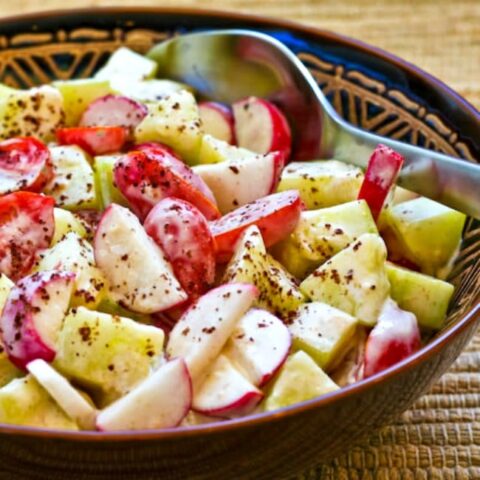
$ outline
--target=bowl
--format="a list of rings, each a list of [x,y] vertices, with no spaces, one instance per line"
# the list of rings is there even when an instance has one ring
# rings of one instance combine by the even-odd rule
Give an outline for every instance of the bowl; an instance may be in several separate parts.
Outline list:
[[[387,423],[404,411],[446,371],[473,335],[480,320],[480,222],[468,219],[461,251],[450,278],[457,288],[445,327],[417,354],[383,372],[332,394],[271,413],[261,413],[244,418],[220,423],[177,429],[117,433],[69,432],[0,425],[0,451],[2,470],[12,478],[131,479],[158,478],[169,479],[240,478],[271,479],[289,478],[344,451],[361,436]],[[480,158],[480,114],[463,99],[439,81],[421,70],[381,50],[336,34],[284,21],[224,12],[177,9],[111,8],[105,9],[50,12],[0,20],[0,80],[13,86],[26,87],[54,80],[90,76],[121,44],[143,52],[169,36],[196,30],[236,27],[254,29],[273,35],[292,49],[307,66],[338,112],[352,123],[381,134],[473,161]]]

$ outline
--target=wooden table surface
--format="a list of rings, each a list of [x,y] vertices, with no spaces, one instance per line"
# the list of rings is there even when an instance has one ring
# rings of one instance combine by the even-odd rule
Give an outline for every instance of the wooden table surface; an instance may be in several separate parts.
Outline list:
[[[385,49],[421,67],[442,80],[480,109],[480,0],[241,0],[196,0],[66,0],[0,0],[0,16],[51,9],[123,5],[148,6],[194,6],[206,8],[223,8],[290,19],[348,35]],[[480,479],[480,334],[469,349],[431,392],[420,400],[394,424],[377,433],[329,465],[322,465],[299,476],[304,480],[325,479],[453,479]]]

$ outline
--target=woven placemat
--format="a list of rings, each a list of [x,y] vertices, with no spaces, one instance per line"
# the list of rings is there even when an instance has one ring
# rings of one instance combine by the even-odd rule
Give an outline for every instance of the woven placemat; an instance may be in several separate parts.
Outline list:
[[[238,11],[269,15],[299,21],[355,37],[385,49],[416,64],[444,81],[480,109],[480,0],[355,0],[261,0],[196,0],[128,0],[71,0],[67,3],[63,0],[0,0],[0,16],[4,16],[43,9],[67,8],[109,5],[191,6],[234,9]],[[303,480],[329,479],[361,480],[480,479],[480,332],[452,368],[433,389],[392,425],[386,427],[329,464],[321,465],[299,476]]]

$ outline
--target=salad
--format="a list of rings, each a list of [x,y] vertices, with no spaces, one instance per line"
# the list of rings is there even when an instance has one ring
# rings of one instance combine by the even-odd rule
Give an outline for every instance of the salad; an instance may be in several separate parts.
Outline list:
[[[384,370],[417,351],[432,332],[442,328],[454,287],[445,281],[461,241],[465,215],[394,185],[404,158],[384,145],[378,145],[365,171],[329,158],[300,162],[291,160],[292,136],[287,118],[278,107],[265,99],[250,97],[228,105],[197,100],[190,86],[155,78],[157,64],[148,58],[121,47],[92,79],[60,81],[23,91],[0,85],[0,422],[59,429],[107,431],[164,428],[212,422],[272,410],[321,396]]]

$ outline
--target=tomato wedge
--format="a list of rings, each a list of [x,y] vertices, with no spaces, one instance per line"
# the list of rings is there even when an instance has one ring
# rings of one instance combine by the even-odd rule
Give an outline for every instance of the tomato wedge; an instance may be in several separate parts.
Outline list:
[[[195,299],[204,293],[212,286],[215,279],[215,248],[214,241],[207,222],[205,218],[197,208],[185,201],[173,198],[166,198],[157,203],[145,219],[144,226],[145,230],[163,250],[173,269],[175,275],[183,288],[188,294],[191,299]]]
[[[95,127],[81,127],[61,128],[56,131],[57,142],[62,145],[77,145],[92,156],[118,152],[122,149],[127,139],[128,133],[125,128],[118,126],[99,126]]]
[[[50,153],[46,145],[42,142],[32,137],[18,137],[0,142],[0,195],[4,195],[10,193],[21,190],[26,190],[36,192],[40,192],[53,177],[54,173]]]
[[[399,172],[403,164],[404,159],[401,155],[385,145],[379,144],[371,156],[368,163],[363,182],[358,195],[358,199],[364,199],[367,203],[375,220],[378,218],[396,181]]]
[[[209,196],[197,188],[192,180],[196,175],[192,172],[187,176],[182,174],[176,163],[181,161],[167,153],[160,155],[142,151],[131,151],[116,162],[114,169],[114,177],[116,185],[128,201],[131,207],[142,221],[154,206],[165,197],[174,197],[182,199],[196,206],[208,220],[218,219],[221,215],[214,200]],[[182,168],[189,168],[183,164]]]
[[[227,262],[231,257],[235,249],[236,242],[245,229],[254,224],[260,229],[266,246],[270,246],[283,239],[293,231],[299,220],[301,211],[305,208],[297,190],[288,190],[282,192],[266,196],[239,208],[227,214],[218,220],[210,222],[210,229],[217,245],[217,261],[221,263]]]
[[[160,143],[152,142],[147,142],[145,143],[136,145],[130,150],[136,150],[141,151],[152,157],[156,158],[174,171],[192,185],[213,203],[216,205],[216,200],[211,190],[199,175],[195,174],[191,168],[185,164],[177,154],[170,148]]]
[[[41,249],[47,248],[50,244],[54,233],[54,210],[55,200],[51,197],[29,192],[17,192],[0,197],[0,271],[15,281],[28,274],[34,263],[37,252]]]

